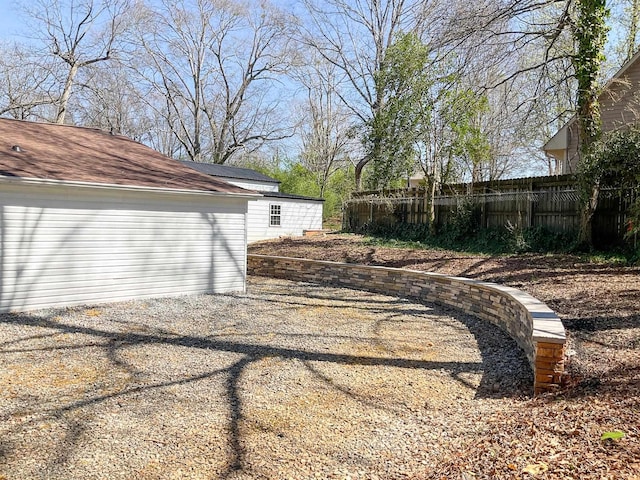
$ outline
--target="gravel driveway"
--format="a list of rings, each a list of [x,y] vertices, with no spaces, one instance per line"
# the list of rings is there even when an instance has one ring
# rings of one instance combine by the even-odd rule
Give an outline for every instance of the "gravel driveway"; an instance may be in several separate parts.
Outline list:
[[[261,278],[249,278],[248,294],[181,297],[15,314],[0,315],[0,479],[287,479],[335,478],[368,479],[435,478],[443,444],[467,437],[483,427],[483,417],[500,408],[517,408],[533,382],[524,356],[507,336],[490,325],[459,313],[401,299],[350,290]]]

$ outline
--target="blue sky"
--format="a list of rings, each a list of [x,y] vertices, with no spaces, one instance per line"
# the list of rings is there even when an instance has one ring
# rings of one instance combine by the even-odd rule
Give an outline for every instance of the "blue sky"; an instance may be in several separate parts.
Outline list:
[[[0,41],[21,40],[25,40],[26,33],[25,18],[18,4],[19,0],[0,0]],[[296,6],[299,6],[296,0],[274,0],[273,3],[289,10],[297,11]],[[619,40],[620,34],[614,27],[609,33],[609,39],[610,43]],[[619,16],[620,12],[612,12],[613,16],[617,13]],[[22,2],[28,3],[29,0],[22,0]]]
[[[16,39],[24,29],[24,20],[18,8],[13,0],[0,0],[0,40],[7,40]]]
[[[17,40],[25,34],[25,20],[18,4],[17,0],[0,0],[0,41],[5,41],[15,39]],[[281,7],[291,9],[296,0],[277,0],[273,2]],[[23,2],[28,4],[29,0],[23,0]]]
[[[0,37],[4,40],[11,38],[21,29],[21,20],[13,0],[0,0]]]

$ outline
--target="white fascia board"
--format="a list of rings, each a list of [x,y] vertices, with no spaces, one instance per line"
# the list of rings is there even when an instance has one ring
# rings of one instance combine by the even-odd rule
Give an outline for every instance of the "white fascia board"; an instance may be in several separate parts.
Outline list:
[[[184,195],[244,198],[250,200],[256,200],[264,195],[257,192],[247,191],[247,193],[217,192],[200,190],[180,189],[156,187],[139,186],[112,184],[88,182],[76,181],[68,181],[48,179],[18,177],[4,176],[0,176],[0,183],[5,183],[19,185],[32,185],[55,186],[98,189],[135,192],[143,192]]]

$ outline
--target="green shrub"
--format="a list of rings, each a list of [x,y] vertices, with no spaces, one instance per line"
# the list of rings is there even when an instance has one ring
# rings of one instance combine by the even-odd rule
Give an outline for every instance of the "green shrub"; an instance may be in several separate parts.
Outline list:
[[[376,243],[397,245],[398,242],[409,242],[414,247],[446,249],[478,253],[497,254],[524,253],[530,252],[542,253],[566,252],[571,250],[575,237],[574,233],[555,233],[539,227],[522,229],[510,227],[483,229],[475,227],[475,212],[471,216],[467,213],[459,218],[457,223],[447,226],[435,235],[431,234],[427,225],[406,224],[398,223],[391,225],[365,225],[359,233],[373,236]]]
[[[452,213],[448,221],[438,234],[444,240],[456,244],[463,242],[467,239],[474,236],[480,231],[481,221],[481,211],[480,206],[469,201],[462,201]]]

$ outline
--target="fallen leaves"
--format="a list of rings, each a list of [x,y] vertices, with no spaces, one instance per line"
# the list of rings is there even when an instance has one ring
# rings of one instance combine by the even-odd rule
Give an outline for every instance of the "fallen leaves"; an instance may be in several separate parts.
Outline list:
[[[523,469],[523,473],[527,473],[535,476],[540,475],[547,472],[549,469],[548,465],[546,463],[542,462],[543,463],[533,464],[528,465]]]

